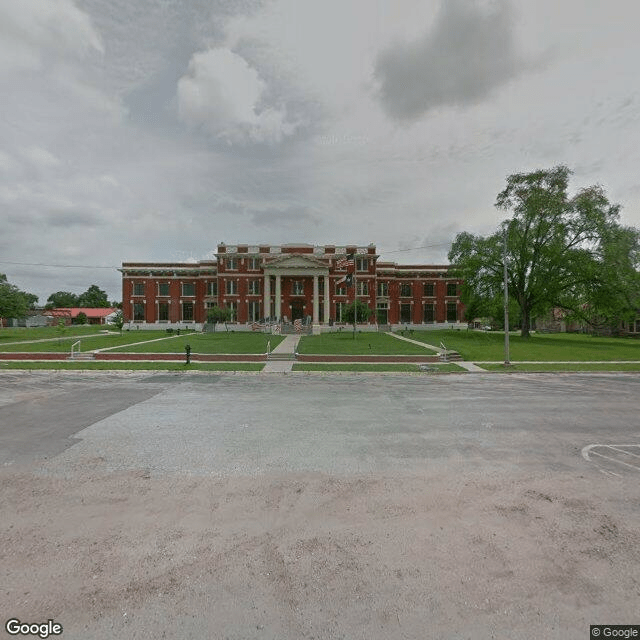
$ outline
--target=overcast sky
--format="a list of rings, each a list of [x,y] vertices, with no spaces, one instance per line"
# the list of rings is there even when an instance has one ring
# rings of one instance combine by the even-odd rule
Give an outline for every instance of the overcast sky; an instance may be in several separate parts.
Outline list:
[[[504,216],[493,207],[508,174],[565,164],[574,170],[571,191],[595,182],[603,185],[612,201],[622,204],[622,223],[640,226],[640,37],[640,2],[631,0],[257,0],[0,0],[0,268],[16,286],[39,295],[41,304],[55,290],[83,291],[95,282],[114,299],[121,300],[119,265],[124,261],[182,261],[210,257],[218,243],[375,243],[384,259],[405,263],[442,262],[457,231],[490,233]],[[85,265],[81,268],[36,267],[18,264]]]

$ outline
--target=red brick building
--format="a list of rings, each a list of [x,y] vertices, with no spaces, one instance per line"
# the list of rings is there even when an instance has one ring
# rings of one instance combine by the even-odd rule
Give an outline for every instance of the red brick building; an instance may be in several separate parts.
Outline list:
[[[287,320],[306,319],[315,325],[329,325],[342,322],[342,311],[347,303],[352,303],[355,295],[372,309],[370,324],[449,325],[464,322],[464,310],[459,298],[460,279],[454,278],[448,265],[400,265],[388,262],[379,262],[375,247],[294,244],[277,246],[265,245],[220,245],[215,260],[192,263],[123,263],[123,314],[126,321],[157,326],[170,323],[205,323],[208,308],[215,305],[231,308],[235,322],[246,325],[267,318]],[[355,254],[355,265],[346,267],[338,264],[348,254]],[[339,282],[348,273],[353,273],[355,288]]]

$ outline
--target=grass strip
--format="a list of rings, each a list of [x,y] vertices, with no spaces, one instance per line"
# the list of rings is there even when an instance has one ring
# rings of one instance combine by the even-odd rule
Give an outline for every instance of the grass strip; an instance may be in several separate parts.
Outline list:
[[[294,363],[293,367],[293,371],[342,371],[365,372],[420,372],[421,370],[417,364],[407,363],[384,363],[380,364],[366,363]],[[452,372],[464,372],[465,370],[454,364],[430,364],[427,373]]]
[[[84,370],[88,371],[97,370],[159,370],[182,371],[200,370],[207,371],[261,371],[265,364],[261,362],[243,363],[232,362],[210,363],[192,363],[188,365],[184,363],[172,362],[110,362],[106,361],[92,362],[25,362],[0,362],[0,371],[12,369],[33,370]]]
[[[518,372],[577,372],[584,371],[617,372],[621,371],[640,372],[640,363],[577,363],[533,363],[513,364],[506,367],[502,364],[480,364],[479,366],[488,371],[507,373]]]

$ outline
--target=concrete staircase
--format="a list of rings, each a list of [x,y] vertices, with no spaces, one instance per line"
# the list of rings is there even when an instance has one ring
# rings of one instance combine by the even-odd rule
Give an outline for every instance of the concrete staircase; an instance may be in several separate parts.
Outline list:
[[[272,361],[295,361],[296,357],[295,353],[280,353],[271,351],[268,355],[267,360]]]
[[[67,360],[72,361],[91,361],[95,360],[94,352],[74,352],[73,354],[67,357]]]
[[[443,362],[455,362],[463,360],[462,356],[456,351],[447,350],[446,353],[441,353],[439,359]]]

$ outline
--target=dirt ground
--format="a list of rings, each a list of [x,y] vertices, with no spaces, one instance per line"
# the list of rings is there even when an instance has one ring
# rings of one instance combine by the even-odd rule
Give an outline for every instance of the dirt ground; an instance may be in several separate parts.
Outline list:
[[[144,472],[102,473],[100,460],[93,460],[68,479],[37,477],[28,473],[3,473],[1,542],[3,574],[0,608],[6,616],[34,622],[52,618],[64,625],[64,638],[199,638],[258,639],[587,638],[590,623],[636,623],[640,598],[640,521],[623,516],[629,499],[637,503],[638,491],[613,503],[595,494],[588,479],[557,475],[547,478],[464,475],[460,477],[374,477],[340,478],[306,474],[285,477],[213,479],[175,477],[155,478]]]
[[[608,470],[585,460],[574,444],[598,442],[594,434],[560,433],[560,427],[538,410],[539,433],[500,425],[498,413],[482,417],[489,436],[473,434],[474,449],[463,438],[468,428],[447,404],[442,424],[460,429],[441,450],[429,441],[430,460],[411,439],[393,453],[395,467],[372,460],[369,471],[353,473],[277,469],[234,473],[181,473],[135,465],[152,449],[156,460],[176,442],[123,439],[131,456],[123,462],[123,449],[110,449],[124,425],[162,405],[163,398],[183,395],[191,407],[197,394],[207,394],[210,403],[225,402],[224,393],[237,394],[237,382],[225,382],[215,387],[185,387],[160,393],[77,434],[77,444],[50,458],[4,465],[0,472],[0,611],[4,617],[35,623],[51,619],[63,625],[63,640],[129,638],[261,640],[504,639],[588,639],[590,624],[639,624],[640,615],[640,471],[612,463]],[[637,424],[631,424],[636,400],[618,384],[618,419],[609,411],[609,437],[627,424],[629,430],[616,441],[640,441]],[[411,415],[421,415],[415,393],[405,405],[406,383],[388,383],[390,415],[403,405]],[[251,446],[245,423],[237,425],[225,437],[243,451]],[[306,448],[282,427],[275,437],[274,451],[281,451],[283,431],[291,443],[290,460]],[[527,380],[525,389],[512,382],[515,403],[535,397]],[[554,399],[568,403],[583,383],[580,378],[569,378],[566,395]],[[372,430],[367,438],[354,439],[353,451],[369,451],[377,436]],[[457,391],[454,381],[447,384],[452,403],[459,393],[471,397],[467,379]],[[36,402],[50,394],[60,405],[64,384],[51,391],[43,386]],[[194,455],[204,441],[204,429],[186,443]],[[258,444],[270,462],[267,434],[263,432]],[[402,433],[384,434],[392,442],[404,441],[409,426]],[[300,403],[305,389],[316,395],[315,383],[300,383]],[[498,445],[511,437],[518,454]],[[113,388],[99,409],[114,405]],[[20,413],[7,401],[4,415]],[[379,388],[371,381],[371,392],[380,398]],[[495,404],[487,394],[486,405],[486,413]],[[423,427],[410,426],[424,440]],[[445,453],[457,441],[458,454]],[[411,467],[398,462],[413,455]],[[143,427],[130,424],[130,435]],[[478,399],[484,383],[474,386]],[[593,392],[594,380],[584,383]]]

